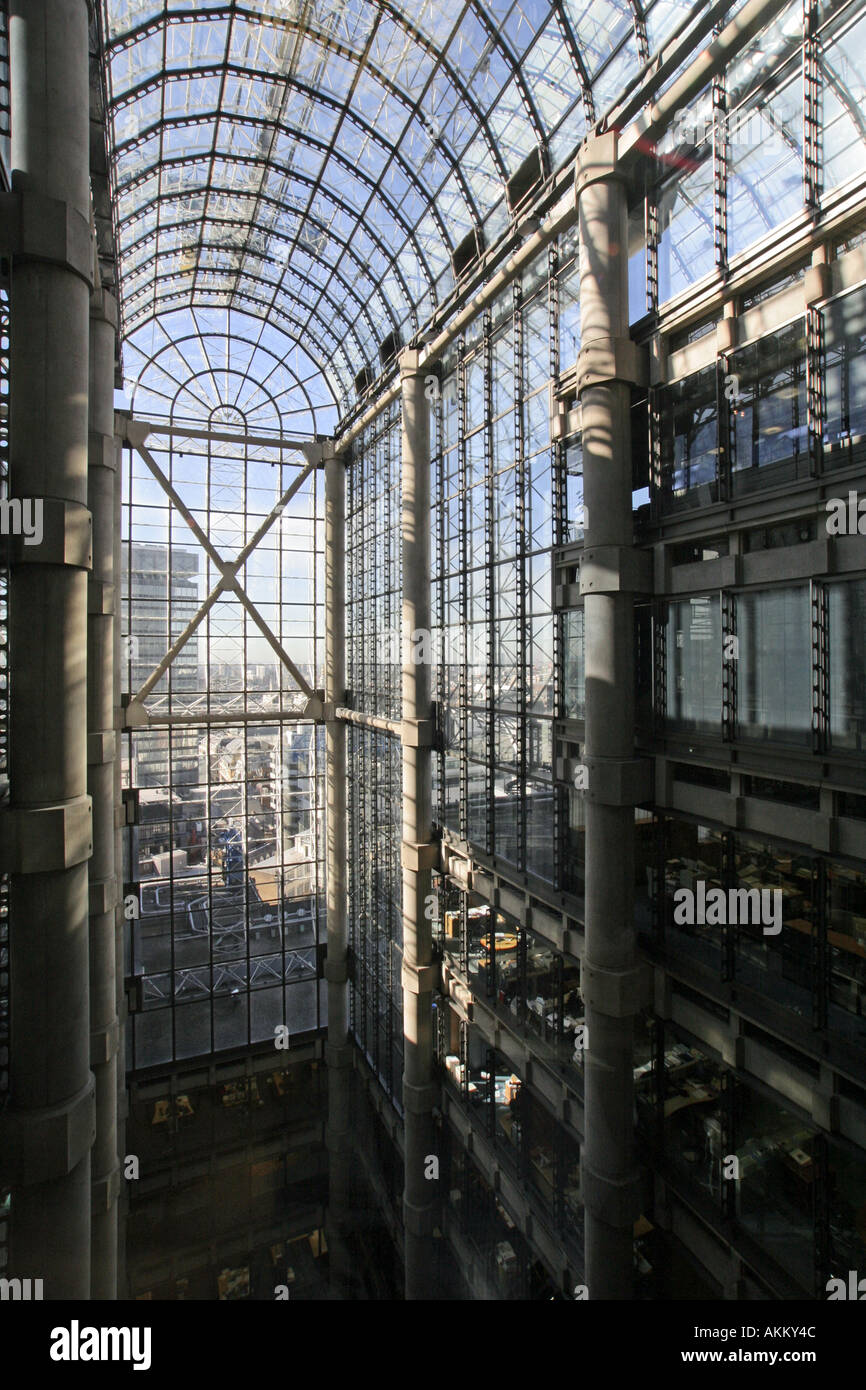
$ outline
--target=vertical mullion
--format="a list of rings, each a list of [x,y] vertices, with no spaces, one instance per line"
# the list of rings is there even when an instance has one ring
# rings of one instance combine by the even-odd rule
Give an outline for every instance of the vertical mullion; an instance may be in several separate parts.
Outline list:
[[[657,313],[659,305],[659,252],[660,230],[658,199],[658,186],[654,184],[647,194],[645,217],[647,269],[646,294],[646,311],[651,314]]]
[[[810,476],[815,477],[821,473],[823,464],[823,445],[826,414],[826,368],[823,311],[811,303],[806,309],[806,380],[809,468]],[[843,371],[843,381],[846,375]]]
[[[814,1293],[825,1291],[831,1271],[831,1205],[832,1177],[829,1166],[830,1154],[827,1135],[820,1131],[814,1136],[813,1149],[815,1170],[814,1189],[814,1208],[813,1212],[815,1236],[814,1257]]]
[[[241,897],[243,916],[247,995],[246,1002],[247,1046],[252,1044],[252,963],[249,898],[249,722],[244,720],[242,735],[243,761],[241,770],[239,818],[243,829],[243,883]],[[242,497],[242,528],[243,544],[247,541],[250,528],[248,482],[248,449],[245,443],[243,449],[240,489]],[[249,708],[248,632],[250,619],[243,610],[241,634],[243,711],[247,712]],[[281,610],[278,608],[277,637],[282,641]],[[245,565],[241,581],[245,584],[246,572]]]
[[[380,582],[378,588],[381,595],[381,618],[383,634],[392,632],[395,615],[394,593],[392,587],[389,561],[391,544],[392,508],[391,444],[392,439],[388,416],[386,415],[382,441],[383,459],[383,518],[382,529],[377,538],[377,557],[381,564]],[[390,659],[383,670],[384,679],[377,693],[377,704],[374,712],[388,718],[396,718],[395,701],[395,663]],[[397,660],[396,669],[401,669],[403,633],[398,623],[398,650],[400,654]]]
[[[668,604],[663,600],[658,600],[654,606],[654,699],[653,703],[654,715],[654,733],[657,738],[664,735],[667,717],[667,636]]]
[[[723,73],[714,78],[712,84],[713,132],[714,242],[715,264],[722,274],[726,274],[728,257],[727,244],[727,186],[729,163],[729,147],[725,77]],[[718,25],[713,29],[716,35],[721,31]]]
[[[650,385],[647,392],[648,404],[649,479],[651,517],[655,522],[661,518],[663,506],[662,447],[662,418],[664,388],[658,385]]]
[[[444,443],[444,412],[442,389],[434,396],[433,411],[435,446],[433,476],[435,480],[436,492],[433,506],[435,522],[435,547],[437,570],[434,586],[434,619],[438,629],[434,719],[436,734],[433,756],[439,771],[435,812],[440,829],[444,825],[446,798],[444,737],[447,679],[446,661],[447,651],[447,618],[445,594],[445,569],[446,533],[448,521],[445,480]]]
[[[6,795],[9,783],[9,694],[8,683],[9,657],[9,564],[3,563],[0,567],[0,657],[3,673],[0,703],[0,777]],[[11,983],[9,941],[9,897],[10,877],[7,871],[0,874],[0,955],[3,959],[0,969],[0,999],[4,1007],[0,1023],[0,1051],[6,1059],[10,1056],[11,1040],[10,1000]],[[9,457],[8,403],[9,387],[9,299],[5,290],[0,290],[0,396],[5,406],[4,417],[0,422],[0,472],[4,495],[8,495]],[[0,131],[8,128],[9,102],[8,75],[8,27],[5,3],[0,5],[0,38],[2,42],[2,60],[0,64]],[[8,1068],[5,1061],[0,1069],[0,1112],[6,1103],[9,1084]],[[0,1248],[4,1255],[0,1267],[6,1268],[5,1253],[8,1239],[9,1224],[5,1221],[0,1228]],[[8,142],[1,132],[0,141],[8,156]],[[121,593],[119,574],[115,579],[117,595]],[[116,621],[120,623],[120,607],[119,603]]]
[[[527,702],[526,577],[526,505],[527,485],[524,430],[524,389],[525,377],[522,290],[518,279],[513,286],[514,366],[515,490],[515,537],[517,584],[516,608],[517,688],[516,730],[517,792],[517,864],[522,871],[526,866],[526,833]]]
[[[804,205],[816,215],[819,209],[822,189],[821,184],[822,155],[821,146],[821,86],[819,37],[818,32],[818,5],[815,0],[803,0],[803,20],[804,40],[802,52],[802,63],[804,126],[803,150],[804,156]]]
[[[493,445],[493,415],[491,314],[487,312],[484,319],[484,463],[485,497],[484,521],[485,527],[485,742],[485,835],[484,848],[488,854],[493,854],[495,839],[495,791],[496,733],[493,695],[495,683],[494,586],[495,582],[494,555],[495,499]]]
[[[737,651],[737,628],[736,597],[727,590],[723,590],[720,595],[722,642],[722,651],[720,655],[722,663],[722,731],[724,740],[729,742],[736,738],[737,716],[737,678],[738,662],[735,656],[726,656],[726,638],[734,638],[733,652]]]
[[[812,749],[815,754],[828,752],[830,715],[829,646],[828,634],[829,620],[828,597],[826,584],[813,579],[811,588],[812,648]]]
[[[461,641],[460,673],[458,685],[459,734],[459,833],[465,844],[469,841],[468,770],[468,731],[469,709],[468,672],[468,578],[469,554],[466,427],[467,421],[465,341],[462,337],[458,343],[457,387],[458,417],[458,495],[461,520],[459,578]]]
[[[736,1079],[733,1071],[728,1071],[724,1078],[725,1082],[720,1113],[722,1130],[721,1139],[722,1155],[734,1154],[737,1139],[736,1128]],[[728,1221],[736,1222],[737,1188],[735,1182],[722,1180],[722,1202],[724,1214]]]
[[[287,956],[285,935],[284,826],[283,753],[284,723],[281,719],[276,726],[275,742],[269,770],[274,778],[271,799],[275,824],[276,856],[275,881],[278,886],[279,910],[277,914],[279,936],[280,1022],[288,1028],[289,1021],[289,1006],[287,992]],[[283,589],[283,536],[282,519],[274,527],[275,563],[277,594],[278,632],[281,642],[284,628]],[[314,885],[317,891],[319,883],[318,850],[318,819],[316,806],[313,829]],[[316,639],[318,623],[314,587],[313,598],[313,653],[314,689],[319,685],[316,658]],[[285,469],[281,450],[276,465],[276,496],[281,497],[285,488]],[[310,904],[314,943],[318,940],[318,890]],[[284,708],[283,690],[285,678],[282,665],[278,663],[278,708]],[[313,572],[315,584],[316,521],[313,517]],[[316,1023],[320,1022],[317,986]]]
[[[208,837],[207,860],[207,916],[209,925],[208,938],[208,966],[210,1033],[211,1052],[215,1050],[214,983],[214,934],[213,930],[214,910],[213,865],[214,824],[213,819],[213,796],[211,772],[212,762],[211,713],[211,627],[213,609],[205,618],[205,669],[206,711],[207,719],[204,738],[206,750],[206,805]],[[213,466],[212,441],[208,440],[206,460],[206,502],[207,520],[205,528],[208,535],[212,535],[213,481]],[[205,592],[209,591],[211,580],[210,570],[211,562],[208,556],[203,556],[206,577]],[[172,1008],[174,1013],[174,998],[172,994]]]
[[[555,390],[559,372],[558,272],[559,259],[557,242],[552,242],[548,252],[548,274],[547,301],[548,307],[549,395],[552,415],[556,400]],[[555,567],[555,551],[552,547],[548,552],[551,568],[550,594],[553,689],[553,718],[551,722],[552,748],[555,748],[556,720],[562,717],[564,677],[563,662],[563,620],[554,603]],[[561,890],[565,858],[564,845],[567,819],[565,794],[554,779],[555,753],[550,775],[553,812],[553,886]],[[560,526],[562,474],[561,458],[563,451],[561,440],[551,437],[549,460],[551,488],[554,510],[551,539],[554,547],[561,542],[562,530]]]
[[[735,978],[736,966],[737,928],[736,923],[727,920],[726,913],[726,922],[722,929],[722,948],[720,968],[720,977],[723,982],[729,982]],[[734,833],[728,830],[722,833],[721,857],[722,861],[722,881],[726,896],[736,885],[736,843]]]

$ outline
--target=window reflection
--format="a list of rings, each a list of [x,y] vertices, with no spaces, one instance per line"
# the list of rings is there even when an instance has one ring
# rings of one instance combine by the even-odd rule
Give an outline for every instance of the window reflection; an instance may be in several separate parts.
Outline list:
[[[735,1180],[735,1217],[757,1242],[805,1289],[812,1290],[814,1279],[815,1127],[759,1093],[740,1085],[736,1087],[735,1150],[740,1178]]]
[[[662,189],[658,199],[658,211],[660,235],[658,256],[659,302],[664,303],[714,269],[713,192],[713,164],[711,143],[703,143],[699,149],[690,152],[688,172],[682,174]]]
[[[585,720],[585,644],[584,609],[568,610],[564,616],[565,651],[564,662],[564,712],[566,717],[581,720]]]
[[[729,355],[727,379],[733,393],[732,410],[731,466],[735,493],[744,493],[777,482],[808,475],[808,432],[807,428],[804,327],[801,321]]]
[[[803,102],[801,73],[796,70],[771,93],[763,93],[728,116],[729,170],[727,193],[728,257],[733,258],[782,222],[798,213],[803,208]]]
[[[830,963],[830,1018],[834,1026],[845,1029],[845,1014],[859,1019],[866,1015],[866,877],[859,866],[847,865],[841,862],[832,862],[826,868],[829,893],[829,917],[827,935]]]
[[[714,921],[709,923],[694,921],[696,913],[688,914],[680,910],[681,890],[686,890],[697,900],[699,880],[705,884],[705,892],[723,887],[724,844],[722,832],[711,827],[673,819],[667,823],[667,849],[664,866],[664,918],[669,938],[676,941],[677,948],[704,962],[718,975],[724,943],[723,926]]]
[[[716,368],[710,367],[664,389],[662,396],[662,478],[663,504],[667,510],[684,505],[697,506],[718,500],[718,421]]]
[[[861,753],[866,752],[866,665],[863,658],[863,639],[866,632],[866,580],[853,580],[845,583],[831,583],[826,586],[828,598],[830,702],[830,735],[833,748],[848,749]]]
[[[843,467],[862,460],[866,451],[866,287],[861,287],[829,303],[821,312],[825,350],[826,396],[823,441],[823,459],[825,468]]]
[[[664,1123],[664,1147],[668,1164],[689,1184],[698,1187],[717,1205],[721,1205],[723,1176],[722,1161],[726,1145],[723,1139],[726,1129],[724,1112],[726,1069],[695,1047],[671,1038],[662,1056],[663,1076],[662,1099]]]
[[[813,865],[809,856],[789,854],[769,843],[737,835],[734,868],[734,887],[750,895],[761,894],[762,902],[780,908],[781,920],[762,924],[741,920],[735,929],[737,976],[802,1017],[811,1017],[812,941],[816,926],[817,909]],[[741,919],[749,915],[743,909],[739,914]]]
[[[850,13],[833,22],[823,31],[819,60],[823,75],[822,91],[823,141],[823,178],[825,188],[829,189],[849,179],[856,170],[862,168],[864,157],[864,135],[862,123],[862,112],[866,103],[866,17]]]
[[[723,652],[720,599],[717,594],[671,602],[668,608],[667,631],[667,717],[672,727],[719,732],[721,721],[722,669]]]
[[[809,591],[806,586],[738,595],[735,601],[738,645],[737,676],[737,726],[740,737],[806,744],[811,738],[811,621]]]

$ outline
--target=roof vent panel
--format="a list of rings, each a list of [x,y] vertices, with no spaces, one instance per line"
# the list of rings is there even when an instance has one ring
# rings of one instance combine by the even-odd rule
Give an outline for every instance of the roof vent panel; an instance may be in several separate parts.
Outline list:
[[[452,266],[455,280],[465,277],[475,266],[480,259],[484,249],[483,234],[479,228],[475,227],[458,243],[452,254]]]
[[[515,173],[506,182],[506,196],[508,208],[512,216],[528,202],[532,195],[543,183],[545,176],[544,159],[540,148],[536,146],[522,162]]]

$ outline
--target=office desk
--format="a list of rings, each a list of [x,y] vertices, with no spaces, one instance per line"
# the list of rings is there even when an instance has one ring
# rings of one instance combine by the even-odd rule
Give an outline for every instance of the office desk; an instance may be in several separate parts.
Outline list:
[[[798,1147],[787,1152],[783,1151],[780,1156],[785,1167],[794,1174],[801,1181],[810,1185],[814,1180],[814,1165],[811,1157]]]
[[[719,1092],[710,1088],[696,1086],[688,1093],[671,1097],[665,1100],[663,1112],[666,1118],[684,1108],[718,1099]]]
[[[494,952],[516,951],[518,944],[518,939],[516,935],[500,932],[494,932]],[[489,935],[485,935],[480,938],[480,945],[485,951],[489,950]]]
[[[221,1099],[223,1106],[233,1107],[250,1103],[258,1107],[264,1104],[259,1094],[256,1079],[254,1078],[225,1083],[221,1088]]]
[[[152,1120],[152,1126],[167,1123],[171,1115],[171,1098],[155,1101],[154,1114]],[[180,1094],[174,1098],[174,1116],[180,1118],[193,1116],[195,1112],[187,1094]]]

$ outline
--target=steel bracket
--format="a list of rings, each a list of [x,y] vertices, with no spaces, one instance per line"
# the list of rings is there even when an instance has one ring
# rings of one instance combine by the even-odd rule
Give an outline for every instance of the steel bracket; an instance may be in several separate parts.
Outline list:
[[[9,1106],[0,1116],[0,1168],[4,1181],[13,1186],[38,1184],[70,1174],[89,1150],[95,1137],[95,1082],[92,1073],[88,1073],[87,1082],[77,1094],[54,1106],[25,1110]]]
[[[615,1181],[597,1174],[588,1166],[584,1157],[581,1166],[581,1186],[584,1205],[605,1223],[620,1229],[632,1227],[640,1213],[640,1179],[637,1173],[622,1181]]]
[[[90,1030],[90,1067],[107,1064],[119,1051],[119,1025],[116,1016],[108,1024],[101,1028]]]
[[[0,538],[0,543],[8,555],[8,563],[14,567],[25,563],[45,564],[90,570],[92,562],[92,523],[90,511],[80,503],[50,497],[17,499],[40,503],[42,516],[42,536],[37,544],[34,538],[18,534]]]
[[[584,957],[581,972],[581,992],[587,1009],[591,1008],[609,1017],[621,1019],[638,1013],[646,1001],[647,994],[645,972],[639,967],[623,971],[613,971],[595,967]]]
[[[414,995],[419,995],[431,992],[437,983],[438,975],[438,966],[434,964],[419,966],[412,965],[404,961],[402,966],[401,981],[404,992]]]
[[[653,594],[653,556],[651,551],[619,546],[597,546],[584,550],[579,569],[579,595],[616,593]]]
[[[68,270],[80,277],[91,290],[93,286],[94,254],[90,222],[83,212],[67,203],[30,190],[0,193],[0,239],[7,254],[17,260],[52,264]]]
[[[595,339],[580,348],[577,360],[577,391],[578,397],[589,387],[618,382],[644,386],[648,384],[649,369],[647,349],[624,337]]]
[[[401,841],[401,866],[415,873],[439,868],[440,860],[440,847],[437,841],[427,842],[419,844]]]
[[[92,804],[90,796],[86,795],[58,804],[25,808],[8,806],[0,814],[0,870],[15,874],[29,874],[62,871],[88,860],[92,851]]]
[[[403,719],[401,726],[401,741],[404,747],[424,748],[433,746],[433,720],[411,720]]]

